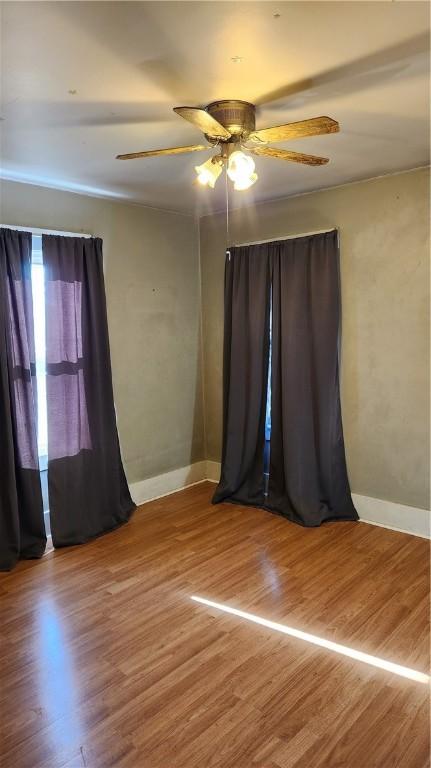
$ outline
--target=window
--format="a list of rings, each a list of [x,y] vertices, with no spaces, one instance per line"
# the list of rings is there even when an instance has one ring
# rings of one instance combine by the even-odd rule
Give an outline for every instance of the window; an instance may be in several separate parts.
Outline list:
[[[272,347],[272,289],[271,287],[270,306],[269,337],[269,352],[268,365],[267,388],[266,413],[265,416],[265,433],[264,456],[264,497],[268,496],[270,462],[271,419],[271,369]]]
[[[50,534],[49,506],[47,473],[48,465],[48,435],[46,385],[46,339],[45,316],[45,280],[42,247],[42,233],[78,237],[92,237],[89,234],[39,229],[8,224],[1,224],[2,227],[15,230],[21,230],[32,233],[32,254],[31,277],[32,287],[35,352],[37,400],[37,430],[38,452],[46,532]]]
[[[46,532],[50,534],[49,506],[47,472],[48,452],[47,408],[46,393],[45,316],[45,293],[44,270],[42,252],[42,235],[32,234],[32,265],[31,269],[34,327],[37,394],[37,432],[39,463]]]
[[[44,272],[41,237],[40,235],[32,235],[32,284],[33,306],[36,367],[37,389],[37,407],[38,423],[37,427],[39,460],[41,470],[47,468],[48,445],[47,423],[45,351],[45,305]]]

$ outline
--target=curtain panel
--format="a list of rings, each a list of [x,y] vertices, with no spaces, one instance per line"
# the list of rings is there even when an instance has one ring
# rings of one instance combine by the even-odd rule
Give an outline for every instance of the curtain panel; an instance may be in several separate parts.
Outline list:
[[[225,272],[225,295],[223,381],[223,439],[221,479],[213,499],[214,503],[228,500],[259,506],[264,503],[263,460],[265,437],[265,420],[269,343],[270,296],[270,264],[267,248],[261,244],[257,246],[232,248],[226,259]]]
[[[279,242],[271,246],[273,304],[272,309],[271,424],[269,486],[266,506],[303,525],[314,526],[331,519],[357,519],[350,492],[346,466],[341,414],[339,382],[340,291],[338,237],[337,231]]]
[[[121,460],[114,405],[103,271],[102,239],[44,235],[41,241],[45,271],[47,403],[48,423],[48,484],[52,538],[55,547],[81,543],[115,528],[128,520],[135,506],[130,496]]]
[[[31,277],[32,234],[0,228],[0,448],[1,452],[0,495],[0,570],[10,570],[19,558],[39,558],[45,552],[46,540],[38,459],[37,438],[37,399]]]
[[[304,526],[317,526],[327,520],[358,520],[351,497],[346,466],[340,404],[339,373],[340,291],[337,231],[232,250],[226,262],[224,359],[224,394],[223,447],[221,479],[213,499],[215,503],[223,500],[261,506]],[[266,377],[269,366],[271,387],[271,425],[268,493],[264,494],[263,465],[266,401]],[[272,311],[270,356],[268,323],[261,318],[269,318],[270,304]],[[236,275],[236,290],[230,290],[231,273]],[[259,365],[250,365],[251,360],[259,360]]]

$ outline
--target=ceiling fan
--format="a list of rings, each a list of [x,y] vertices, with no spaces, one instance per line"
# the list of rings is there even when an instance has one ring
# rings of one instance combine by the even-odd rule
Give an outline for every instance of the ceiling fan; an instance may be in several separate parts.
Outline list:
[[[323,116],[292,123],[256,130],[255,125],[255,105],[250,103],[238,100],[222,100],[211,103],[204,108],[188,107],[175,107],[174,112],[191,123],[205,134],[208,145],[199,144],[187,146],[153,150],[118,155],[117,159],[123,160],[207,150],[213,148],[220,148],[220,154],[212,156],[203,164],[195,167],[199,183],[213,188],[225,165],[229,177],[234,183],[234,189],[241,190],[249,188],[257,179],[254,160],[242,150],[257,156],[265,156],[314,166],[327,164],[329,159],[283,149],[270,148],[266,144],[293,139],[338,132],[340,128],[338,122],[329,117]]]

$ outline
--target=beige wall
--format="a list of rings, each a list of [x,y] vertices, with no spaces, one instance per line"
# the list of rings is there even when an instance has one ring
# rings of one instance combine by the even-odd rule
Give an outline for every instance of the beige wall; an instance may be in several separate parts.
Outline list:
[[[200,228],[206,448],[204,442],[199,329],[199,253],[196,226],[191,217],[13,182],[1,182],[0,223],[88,232],[103,238],[114,389],[122,451],[129,483],[153,476],[204,458],[219,461],[221,441],[223,297],[225,221],[222,215],[201,218]],[[341,268],[343,315],[342,362],[342,403],[348,467],[353,492],[419,507],[429,507],[429,352],[428,195],[429,171],[424,169],[230,212],[231,242],[265,239],[339,226],[341,235]]]
[[[237,243],[278,237],[338,226],[341,238],[342,322],[342,403],[348,467],[352,490],[356,493],[425,508],[429,507],[429,315],[429,170],[409,172],[230,212],[231,243]],[[225,229],[224,215],[202,217],[200,224],[204,358],[204,388],[207,458],[219,461],[221,450],[223,300]]]
[[[0,223],[92,233],[103,238],[108,315],[115,398],[122,454],[129,483],[153,476],[204,458],[202,398],[200,375],[199,258],[196,226],[192,217],[23,184],[1,182]]]

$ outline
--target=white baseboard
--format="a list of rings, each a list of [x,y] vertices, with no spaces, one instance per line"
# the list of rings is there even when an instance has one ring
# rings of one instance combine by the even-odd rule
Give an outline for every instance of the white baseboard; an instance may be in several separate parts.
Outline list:
[[[430,510],[413,507],[385,500],[352,493],[353,500],[361,521],[367,523],[426,538],[431,538],[431,514]],[[207,479],[217,483],[220,476],[220,463],[213,461],[206,461]]]
[[[361,521],[367,523],[425,538],[430,538],[431,520],[431,511],[358,494],[352,493],[353,500]],[[164,474],[135,483],[130,485],[130,492],[136,504],[141,504],[147,501],[156,499],[204,481],[219,482],[221,463],[207,460],[183,467]]]
[[[218,462],[207,460],[206,463],[206,479],[218,483],[220,478],[221,464]]]
[[[201,482],[206,479],[206,461],[202,461],[150,478],[130,484],[129,488],[133,500],[138,505],[148,501],[153,500],[183,489]]]
[[[385,500],[356,494],[352,492],[352,498],[358,513],[361,521],[367,523],[418,536],[425,538],[430,538],[431,520],[431,512],[425,509],[413,507]]]

